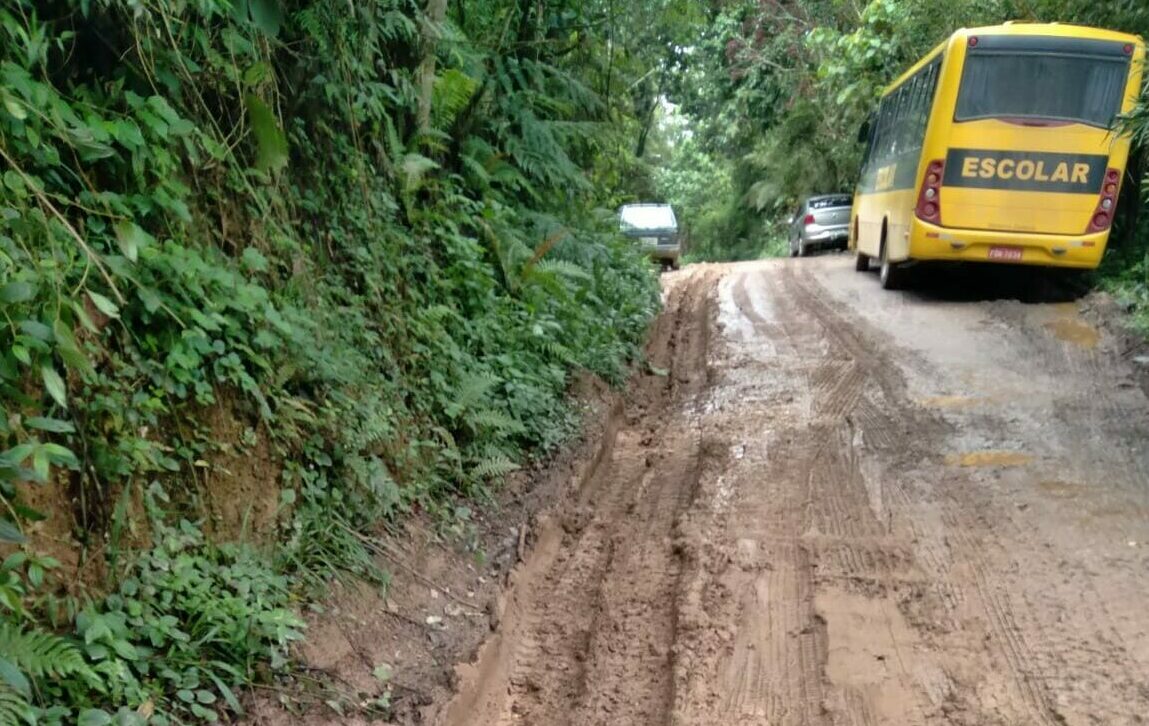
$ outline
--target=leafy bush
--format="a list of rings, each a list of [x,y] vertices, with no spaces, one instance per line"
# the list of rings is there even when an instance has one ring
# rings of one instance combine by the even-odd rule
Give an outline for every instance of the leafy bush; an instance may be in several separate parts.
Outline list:
[[[155,544],[130,562],[113,593],[82,606],[73,616],[72,632],[65,638],[36,628],[30,614],[25,613],[25,624],[0,623],[0,715],[6,723],[24,722],[45,724],[182,723],[192,720],[217,720],[220,707],[239,710],[235,689],[255,677],[256,668],[265,663],[274,671],[285,667],[288,645],[302,636],[302,622],[291,609],[287,577],[275,571],[267,560],[249,546],[232,544],[214,545],[206,541],[201,529],[184,519],[171,526],[159,505],[167,497],[157,485],[147,494]],[[30,581],[39,579],[34,568],[57,563],[36,563],[21,553],[9,557],[3,568],[6,574],[25,570]],[[129,704],[113,714],[100,707],[105,704]]]

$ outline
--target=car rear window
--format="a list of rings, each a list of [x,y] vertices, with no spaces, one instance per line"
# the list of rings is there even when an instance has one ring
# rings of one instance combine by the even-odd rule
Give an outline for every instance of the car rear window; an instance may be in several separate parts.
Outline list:
[[[622,230],[677,230],[677,222],[672,207],[668,205],[646,204],[624,205],[620,211],[620,225]]]
[[[852,205],[852,198],[849,196],[835,196],[811,199],[808,205],[810,209],[821,209],[837,207],[847,207]]]

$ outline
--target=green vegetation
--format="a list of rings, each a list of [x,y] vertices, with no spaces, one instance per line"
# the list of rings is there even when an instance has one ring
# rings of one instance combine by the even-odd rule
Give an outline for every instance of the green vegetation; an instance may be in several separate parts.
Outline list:
[[[661,179],[661,189],[671,202],[688,212],[680,216],[698,223],[692,230],[692,254],[699,259],[736,259],[781,252],[779,221],[806,194],[853,190],[861,154],[856,132],[885,85],[955,29],[1014,20],[1071,22],[1126,31],[1149,37],[1149,6],[1138,0],[1099,3],[1082,0],[960,0],[935,4],[910,0],[872,0],[863,4],[833,0],[742,0],[714,4],[702,29],[670,94],[691,131],[688,142],[679,145]],[[1136,297],[1149,297],[1146,286],[1149,264],[1140,263],[1149,244],[1149,218],[1133,214],[1119,224],[1113,247],[1122,248],[1106,266],[1109,276],[1137,282]],[[1149,99],[1131,119],[1132,130],[1143,143],[1149,136]],[[722,181],[710,193],[698,170],[713,169],[704,176]],[[1135,192],[1121,202],[1127,211],[1141,206]]]
[[[338,572],[385,583],[358,534],[415,509],[454,517],[524,459],[561,442],[575,423],[564,394],[579,370],[620,382],[659,303],[653,268],[617,233],[610,210],[649,189],[650,169],[639,161],[673,49],[669,20],[685,18],[691,3],[366,0],[350,4],[299,0],[13,0],[0,7],[0,482],[0,535],[7,557],[0,572],[0,723],[186,723],[237,710],[236,687],[284,667],[287,646],[302,635],[297,604]],[[227,465],[248,456],[267,464],[243,492],[227,490]],[[239,526],[215,518],[219,506],[243,510]],[[273,513],[259,522],[259,503]]]

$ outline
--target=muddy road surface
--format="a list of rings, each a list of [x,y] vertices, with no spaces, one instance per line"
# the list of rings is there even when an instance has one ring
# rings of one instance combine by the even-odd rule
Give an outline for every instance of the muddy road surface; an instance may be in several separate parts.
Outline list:
[[[847,256],[688,268],[665,277],[666,310],[652,335],[650,374],[640,377],[597,462],[531,530],[530,553],[513,574],[498,610],[497,627],[473,664],[460,667],[459,692],[437,719],[440,724],[634,725],[1141,724],[1149,718],[1149,403],[1112,336],[1090,323],[1082,302],[1028,304],[950,282],[938,291],[882,292],[874,274],[856,274]]]

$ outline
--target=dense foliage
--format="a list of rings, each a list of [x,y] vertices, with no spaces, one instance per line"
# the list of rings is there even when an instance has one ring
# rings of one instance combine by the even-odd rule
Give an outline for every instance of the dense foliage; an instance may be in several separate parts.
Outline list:
[[[238,707],[234,687],[280,666],[301,625],[292,608],[300,583],[320,583],[340,569],[382,582],[357,534],[415,508],[464,517],[463,498],[478,497],[531,452],[543,450],[565,437],[574,418],[563,397],[578,370],[620,381],[658,302],[651,267],[616,233],[609,209],[649,189],[650,170],[639,161],[675,47],[666,19],[683,18],[691,3],[581,2],[367,0],[350,4],[297,0],[12,0],[0,6],[0,469],[0,536],[9,554],[0,572],[0,722],[93,724],[209,720]],[[222,531],[210,515],[227,463],[261,453],[268,466],[232,507],[271,497],[271,532]]]
[[[1149,36],[1149,6],[1139,0],[1100,3],[1075,0],[963,0],[930,3],[913,0],[873,0],[863,3],[834,0],[735,0],[713,4],[708,21],[671,96],[692,122],[693,135],[667,173],[663,188],[675,204],[690,211],[684,217],[709,221],[694,234],[695,255],[717,259],[753,256],[763,250],[780,252],[778,222],[804,194],[853,190],[861,153],[856,131],[885,85],[956,29],[1016,20],[1074,22]],[[726,194],[700,198],[693,171],[708,165],[722,170],[733,185]],[[1143,142],[1149,134],[1149,106],[1147,102],[1132,120],[1133,130]],[[1117,236],[1119,242],[1134,233],[1149,242],[1149,229],[1133,229],[1129,220]],[[1138,206],[1135,194],[1125,207]]]

